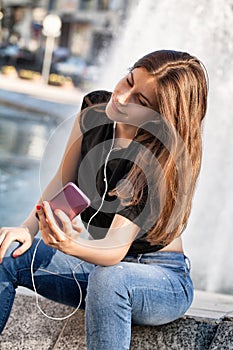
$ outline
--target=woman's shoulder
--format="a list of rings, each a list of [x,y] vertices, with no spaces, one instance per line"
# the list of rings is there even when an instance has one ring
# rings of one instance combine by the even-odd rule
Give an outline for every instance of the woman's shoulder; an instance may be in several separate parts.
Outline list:
[[[102,125],[106,123],[109,123],[109,120],[106,115],[105,110],[106,105],[109,100],[110,100],[111,96],[111,92],[104,90],[97,90],[89,93],[84,96],[81,107],[80,122],[80,127],[82,132],[84,133],[91,129],[92,129],[97,126]]]
[[[83,110],[94,105],[102,103],[106,103],[110,100],[112,93],[108,91],[104,90],[96,90],[91,92],[90,92],[84,96],[81,107],[81,110]]]

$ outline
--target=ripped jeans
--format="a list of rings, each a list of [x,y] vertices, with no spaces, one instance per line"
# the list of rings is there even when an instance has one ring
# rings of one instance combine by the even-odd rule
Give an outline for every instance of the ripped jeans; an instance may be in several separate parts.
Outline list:
[[[128,255],[119,263],[113,266],[104,267],[84,262],[75,269],[75,275],[82,290],[82,300],[81,307],[85,309],[86,334],[87,350],[122,350],[130,348],[131,330],[131,324],[150,325],[159,325],[168,323],[181,317],[189,307],[193,298],[193,286],[190,276],[190,266],[188,258],[181,253],[171,252],[157,252],[138,255]],[[39,245],[34,264],[34,276],[37,292],[45,297],[70,306],[76,307],[79,302],[79,289],[73,277],[72,271],[78,264],[80,260],[45,245],[42,241]],[[11,256],[18,243],[13,244],[9,249],[0,267],[0,332],[2,331],[9,317],[15,294],[15,289],[19,286],[23,286],[33,290],[30,268],[33,252],[39,239],[35,239],[31,248],[21,256],[15,259]]]

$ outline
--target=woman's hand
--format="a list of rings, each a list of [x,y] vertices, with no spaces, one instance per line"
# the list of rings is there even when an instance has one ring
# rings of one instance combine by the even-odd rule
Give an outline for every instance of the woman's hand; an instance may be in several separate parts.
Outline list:
[[[47,245],[57,249],[69,255],[71,249],[71,245],[77,240],[81,233],[82,228],[78,226],[75,222],[75,220],[71,221],[67,215],[61,210],[57,209],[55,213],[62,223],[62,228],[60,228],[54,217],[53,213],[50,206],[48,202],[44,201],[43,204],[43,208],[37,205],[37,212],[39,216],[39,227],[44,242]]]
[[[31,247],[34,237],[30,233],[29,229],[26,227],[2,227],[0,230],[0,263],[2,263],[2,260],[5,255],[6,252],[12,242],[15,241],[22,243],[22,245],[14,251],[13,256],[15,258],[21,255]]]
[[[140,229],[137,225],[133,223],[128,219],[120,215],[116,214],[108,231],[106,236],[101,239],[90,239],[79,237],[82,230],[79,226],[73,224],[65,213],[60,210],[55,210],[54,212],[62,222],[62,230],[56,222],[48,202],[43,202],[43,208],[39,206],[37,210],[40,220],[40,230],[45,244],[57,249],[67,254],[96,265],[109,266],[116,264],[124,258],[133,240],[134,240]]]

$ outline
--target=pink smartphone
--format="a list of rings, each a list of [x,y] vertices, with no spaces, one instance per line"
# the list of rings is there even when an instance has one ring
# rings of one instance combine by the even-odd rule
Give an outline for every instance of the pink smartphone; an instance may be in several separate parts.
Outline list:
[[[65,212],[67,216],[69,216],[70,220],[71,220],[82,212],[88,207],[90,206],[91,202],[89,198],[73,183],[72,182],[68,182],[52,199],[48,201],[53,211],[56,209],[60,209]],[[58,219],[56,215],[55,216],[56,220],[61,224],[59,219]]]
[[[88,207],[90,206],[90,200],[74,183],[70,182],[64,186],[62,190],[55,195],[49,202],[50,206],[53,211],[56,209],[60,209],[66,213],[69,217],[71,220],[82,212]]]

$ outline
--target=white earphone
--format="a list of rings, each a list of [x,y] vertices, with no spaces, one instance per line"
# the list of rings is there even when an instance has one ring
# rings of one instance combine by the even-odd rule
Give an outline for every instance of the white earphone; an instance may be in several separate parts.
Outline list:
[[[59,321],[64,320],[70,317],[76,313],[76,312],[80,307],[82,299],[82,293],[80,285],[77,279],[76,280],[75,272],[78,267],[82,264],[85,262],[83,261],[76,266],[75,267],[72,272],[75,281],[79,289],[80,297],[80,299],[78,305],[73,312],[66,316],[62,317],[53,317],[46,314],[42,309],[39,304],[39,299],[35,284],[35,282],[33,272],[33,267],[37,250],[39,245],[42,240],[42,237],[38,242],[33,253],[31,264],[31,274],[33,289],[35,293],[36,303],[37,306],[41,313],[48,318],[52,320],[57,320]],[[113,127],[113,134],[111,146],[109,151],[106,157],[104,165],[104,176],[105,190],[101,200],[101,203],[98,209],[94,214],[89,220],[87,226],[87,231],[89,230],[89,226],[91,221],[97,214],[101,209],[103,205],[106,193],[107,193],[108,187],[106,170],[109,157],[112,151],[114,146],[115,138],[116,122],[114,122]],[[46,272],[51,273],[50,271],[46,271]],[[45,271],[45,269],[42,270]]]
[[[115,136],[116,122],[114,122],[113,127],[113,134],[111,146],[109,151],[106,157],[104,167],[104,177],[105,189],[100,206],[96,212],[94,214],[89,220],[88,224],[87,225],[87,231],[89,230],[89,226],[91,221],[98,213],[102,207],[104,202],[105,196],[107,192],[108,187],[107,178],[106,170],[109,157],[111,153],[114,148],[113,148],[115,140]]]

